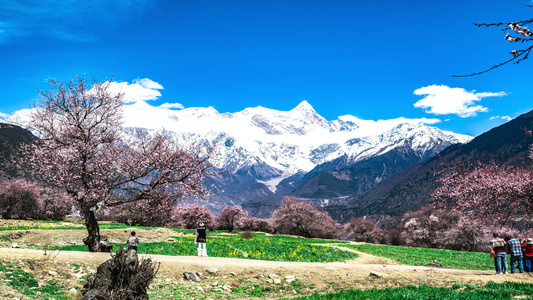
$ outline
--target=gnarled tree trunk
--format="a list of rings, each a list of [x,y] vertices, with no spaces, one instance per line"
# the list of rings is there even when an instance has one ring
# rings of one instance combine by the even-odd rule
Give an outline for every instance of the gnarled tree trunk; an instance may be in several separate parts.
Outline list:
[[[85,224],[88,232],[88,236],[83,239],[84,244],[88,246],[89,252],[110,252],[113,246],[109,242],[106,236],[100,236],[100,231],[99,226],[94,213],[92,210],[89,210],[84,213]]]

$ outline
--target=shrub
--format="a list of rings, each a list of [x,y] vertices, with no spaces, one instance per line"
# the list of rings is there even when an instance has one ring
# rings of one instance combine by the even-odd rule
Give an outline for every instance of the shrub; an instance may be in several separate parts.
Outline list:
[[[370,220],[358,218],[352,218],[349,222],[344,225],[344,233],[346,233],[352,241],[373,243],[375,244],[382,243],[384,234],[383,230],[379,229],[375,223]]]
[[[251,231],[245,231],[241,233],[240,237],[244,239],[252,239],[255,235],[255,233]]]

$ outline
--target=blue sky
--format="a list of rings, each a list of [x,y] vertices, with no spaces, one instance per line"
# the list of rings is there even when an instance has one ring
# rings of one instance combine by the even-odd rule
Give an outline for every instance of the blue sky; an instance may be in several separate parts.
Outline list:
[[[220,112],[235,112],[251,106],[261,106],[281,110],[290,110],[306,99],[328,121],[347,114],[364,119],[417,118],[435,119],[433,126],[465,134],[476,135],[533,109],[530,80],[533,61],[527,60],[517,65],[508,65],[479,76],[458,78],[452,76],[480,71],[509,58],[509,52],[521,46],[505,41],[501,28],[477,28],[473,22],[505,22],[531,18],[533,8],[526,7],[527,1],[517,0],[466,1],[446,0],[321,1],[269,0],[208,1],[104,0],[80,1],[38,0],[0,0],[0,114],[10,114],[27,107],[37,96],[36,88],[48,89],[45,80],[50,77],[66,80],[80,74],[102,78],[111,78],[141,93],[132,99],[143,99],[155,107],[169,102],[182,107],[213,107]]]

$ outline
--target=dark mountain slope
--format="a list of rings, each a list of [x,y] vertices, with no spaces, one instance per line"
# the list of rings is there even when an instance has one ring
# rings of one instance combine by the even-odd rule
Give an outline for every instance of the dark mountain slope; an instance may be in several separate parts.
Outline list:
[[[419,162],[423,159],[409,147],[403,147],[394,149],[384,154],[355,163],[350,163],[349,158],[344,156],[336,160],[329,162],[327,166],[322,165],[318,167],[319,171],[311,171],[306,177],[310,174],[315,174],[308,179],[291,193],[291,196],[306,198],[312,198],[319,199],[343,197],[353,195],[361,195],[376,184],[398,172]]]
[[[22,156],[21,146],[25,143],[31,142],[35,137],[31,132],[19,126],[5,123],[0,123],[0,181],[14,177],[21,176],[24,171],[20,169],[16,162]]]
[[[443,163],[460,160],[466,160],[487,162],[493,160],[497,162],[514,165],[519,164],[532,164],[528,157],[529,144],[533,143],[533,139],[525,134],[523,128],[533,128],[533,110],[516,118],[481,135],[464,145],[453,145],[447,148],[436,157],[428,161],[417,164],[394,175],[390,178],[374,186],[363,195],[352,197],[346,207],[331,213],[335,215],[343,214],[344,219],[369,215],[377,219],[382,215],[390,215],[399,217],[407,211],[417,209],[422,205],[432,202],[431,193],[438,184],[435,173],[442,168]],[[346,213],[346,208],[350,213]]]

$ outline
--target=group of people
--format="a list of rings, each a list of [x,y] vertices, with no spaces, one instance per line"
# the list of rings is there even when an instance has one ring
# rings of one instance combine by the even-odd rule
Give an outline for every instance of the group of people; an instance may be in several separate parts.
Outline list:
[[[533,238],[529,238],[521,241],[508,235],[503,238],[500,237],[498,233],[494,233],[491,242],[491,255],[494,259],[495,264],[496,274],[508,274],[507,255],[510,255],[510,262],[511,266],[510,271],[511,274],[515,273],[517,268],[520,273],[529,272],[533,272]]]

